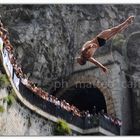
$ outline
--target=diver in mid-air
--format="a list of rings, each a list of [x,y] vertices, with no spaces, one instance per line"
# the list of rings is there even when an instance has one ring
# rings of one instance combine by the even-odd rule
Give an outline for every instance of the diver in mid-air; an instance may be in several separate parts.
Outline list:
[[[81,65],[87,64],[86,63],[86,61],[90,61],[90,62],[95,64],[96,66],[100,67],[103,71],[104,72],[106,73],[107,72],[107,68],[104,66],[102,64],[92,57],[97,49],[100,47],[104,46],[107,40],[111,39],[113,36],[125,29],[133,22],[134,18],[134,16],[130,16],[129,18],[122,23],[117,26],[114,27],[103,31],[100,33],[95,37],[91,40],[87,41],[82,47],[81,51],[80,52],[80,57],[77,58],[77,62]]]

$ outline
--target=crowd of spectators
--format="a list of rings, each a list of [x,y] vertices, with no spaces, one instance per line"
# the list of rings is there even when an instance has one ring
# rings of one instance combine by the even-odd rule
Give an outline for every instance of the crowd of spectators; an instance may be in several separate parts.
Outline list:
[[[43,90],[35,83],[34,83],[28,79],[28,77],[23,72],[21,66],[18,65],[14,56],[13,51],[13,47],[10,42],[9,39],[8,34],[9,34],[7,30],[4,27],[1,21],[0,23],[0,38],[2,38],[3,42],[4,49],[5,48],[8,52],[9,58],[17,77],[21,80],[22,83],[36,94],[45,100],[54,104],[59,108],[62,108],[68,111],[73,113],[73,115],[75,115],[79,117],[88,117],[95,116],[99,115],[99,114],[104,116],[107,120],[109,120],[114,124],[120,126],[121,126],[121,121],[119,119],[113,118],[113,117],[106,114],[105,114],[103,110],[100,113],[96,111],[96,107],[94,105],[93,110],[91,113],[87,110],[88,111],[80,111],[76,106],[72,105],[71,105],[67,102],[65,100],[61,100],[61,101],[56,97]]]

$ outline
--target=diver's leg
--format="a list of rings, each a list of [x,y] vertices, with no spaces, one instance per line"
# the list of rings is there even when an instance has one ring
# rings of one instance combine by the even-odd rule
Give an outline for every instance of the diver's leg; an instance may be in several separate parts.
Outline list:
[[[107,40],[111,39],[114,35],[115,35],[120,32],[124,29],[128,27],[128,24],[126,23],[122,23],[124,24],[121,24],[112,28],[102,31],[101,33],[96,36],[102,38],[104,39]]]
[[[123,30],[129,26],[129,24],[131,24],[134,17],[132,16],[130,17],[125,21],[121,24],[119,24],[119,25],[109,29],[103,31],[99,34],[96,36],[102,38],[106,40],[109,40],[110,39],[115,35]]]

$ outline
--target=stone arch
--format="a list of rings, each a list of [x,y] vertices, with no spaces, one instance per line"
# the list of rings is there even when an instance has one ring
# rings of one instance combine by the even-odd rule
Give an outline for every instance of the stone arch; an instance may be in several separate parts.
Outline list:
[[[128,67],[128,71],[125,73],[128,79],[128,82],[132,84],[130,85],[133,85],[131,89],[129,87],[131,94],[130,93],[129,97],[131,100],[131,106],[130,110],[132,114],[131,116],[132,118],[132,123],[133,121],[131,128],[132,126],[132,134],[135,130],[136,133],[138,133],[137,131],[140,127],[140,121],[139,123],[140,117],[140,97],[139,93],[140,89],[139,85],[140,85],[139,79],[140,63],[140,31],[136,31],[138,32],[133,32],[127,39],[124,50],[125,62],[126,62]]]
[[[136,68],[140,68],[139,62],[140,60],[138,59],[134,59],[137,57],[135,56],[139,56],[136,58],[140,58],[139,48],[140,44],[140,31],[136,31],[138,32],[134,32],[131,34],[130,35],[127,39],[124,47],[123,48],[123,54],[125,57],[125,61],[127,64],[129,69],[131,67]]]
[[[89,76],[79,76],[76,74],[74,75],[72,75],[67,82],[67,84],[65,88],[63,88],[57,92],[56,96],[59,97],[65,93],[67,89],[79,83],[87,83],[91,84],[99,89],[102,93],[105,99],[107,109],[107,113],[110,115],[114,116],[115,118],[116,114],[114,104],[112,95],[110,90],[109,87],[108,87],[103,83],[105,82],[100,81],[97,77],[93,76],[92,77],[88,75]]]

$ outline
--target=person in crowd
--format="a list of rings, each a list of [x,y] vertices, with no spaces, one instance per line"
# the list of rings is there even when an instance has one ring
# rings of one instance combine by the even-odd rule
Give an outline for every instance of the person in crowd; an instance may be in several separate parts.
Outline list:
[[[94,116],[96,113],[96,106],[93,106],[92,113]]]
[[[23,77],[23,72],[20,66],[18,66],[16,70],[16,74],[18,78],[19,76],[19,78]]]
[[[16,63],[16,59],[13,54],[10,58],[10,61],[12,65]]]
[[[43,97],[44,96],[42,92],[42,90],[39,86],[38,88],[37,93],[40,97]]]
[[[0,31],[4,33],[7,33],[8,35],[8,32],[4,27],[2,22],[0,22]]]
[[[13,53],[13,47],[8,40],[7,40],[5,44],[5,47],[9,53]]]
[[[61,104],[59,99],[58,101],[57,99],[57,104],[60,108],[60,104]]]
[[[16,72],[18,68],[18,67],[17,63],[14,63],[13,66],[15,72],[16,74]]]
[[[0,49],[2,49],[3,43],[2,36],[3,38],[3,34],[0,30]]]
[[[117,118],[118,126],[121,127],[122,125],[122,121],[118,119]]]
[[[10,39],[9,38],[8,36],[3,34],[2,38],[4,43],[5,46],[6,41]]]
[[[66,103],[66,110],[69,111],[70,111],[70,107],[71,108],[69,103]]]
[[[0,31],[0,38],[4,37],[3,36],[3,32]]]
[[[102,115],[106,114],[105,113],[104,109],[102,109],[100,114]]]
[[[28,87],[28,88],[32,90],[32,88],[34,84],[31,80],[28,80],[28,84],[29,82]]]
[[[48,92],[46,92],[43,90],[42,89],[43,98],[48,101],[49,101],[49,96]]]
[[[64,100],[62,100],[64,110],[65,109],[66,111],[66,101]]]
[[[90,112],[89,114],[89,109],[87,112],[87,117],[91,117]]]
[[[49,97],[49,101],[52,102],[53,102],[53,99],[51,94]]]
[[[38,88],[38,84],[36,83],[34,83],[32,87],[32,91],[37,94],[40,94],[40,88]]]
[[[81,112],[81,116],[84,117],[85,117],[85,111],[84,110]]]
[[[21,81],[24,85],[29,86],[28,77],[26,75],[25,73],[21,79]]]

